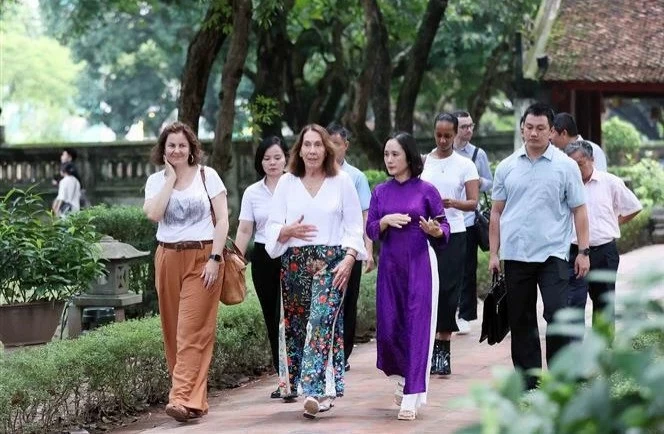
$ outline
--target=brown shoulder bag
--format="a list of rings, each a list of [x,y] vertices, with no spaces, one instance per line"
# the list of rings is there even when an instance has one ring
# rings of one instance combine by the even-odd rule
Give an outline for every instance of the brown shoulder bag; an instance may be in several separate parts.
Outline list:
[[[231,238],[227,237],[223,252],[224,265],[221,270],[222,274],[222,287],[220,295],[220,301],[226,305],[234,305],[243,302],[246,296],[246,286],[245,273],[247,265],[247,261],[244,256]],[[213,206],[206,188],[204,166],[200,171],[204,187],[210,203],[211,213],[213,225],[216,225],[216,218]]]

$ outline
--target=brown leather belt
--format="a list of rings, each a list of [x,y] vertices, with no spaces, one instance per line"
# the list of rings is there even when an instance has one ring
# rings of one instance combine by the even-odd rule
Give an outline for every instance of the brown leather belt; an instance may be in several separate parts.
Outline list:
[[[211,244],[214,242],[211,240],[204,240],[202,241],[185,241],[173,243],[162,242],[158,242],[159,245],[167,249],[173,249],[177,251],[192,249],[204,249],[205,245]]]

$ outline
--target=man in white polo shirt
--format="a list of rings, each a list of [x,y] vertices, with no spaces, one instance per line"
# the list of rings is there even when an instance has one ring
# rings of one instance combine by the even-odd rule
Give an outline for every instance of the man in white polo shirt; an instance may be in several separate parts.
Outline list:
[[[589,226],[589,246],[590,270],[607,270],[616,273],[620,262],[615,239],[620,237],[619,225],[631,220],[641,211],[642,206],[636,196],[629,190],[621,179],[614,175],[595,168],[593,162],[593,148],[590,142],[584,140],[570,143],[565,150],[566,154],[576,161],[579,167],[586,192]],[[585,278],[577,278],[573,275],[570,279],[569,306],[585,309],[588,293],[593,303],[593,317],[606,308],[615,293],[615,282],[607,282],[589,281]],[[573,237],[569,260],[572,264],[578,253],[577,237]],[[607,319],[613,323],[613,312],[609,312]]]
[[[574,119],[569,113],[561,112],[554,116],[553,127],[550,139],[552,143],[563,152],[568,144],[584,140],[582,136],[578,133],[578,129]],[[592,142],[586,141],[592,146],[594,158],[594,167],[599,170],[606,172],[608,169],[606,155],[600,146]]]

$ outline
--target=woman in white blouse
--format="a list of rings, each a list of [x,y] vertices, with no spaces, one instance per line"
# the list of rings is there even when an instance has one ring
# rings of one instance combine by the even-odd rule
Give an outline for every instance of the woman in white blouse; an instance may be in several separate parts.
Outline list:
[[[235,243],[242,253],[246,255],[247,245],[254,234],[254,244],[251,254],[252,274],[252,280],[261,305],[271,350],[274,368],[278,371],[279,362],[278,351],[278,335],[281,297],[280,280],[281,258],[270,258],[265,249],[266,227],[271,200],[277,184],[284,171],[288,154],[288,148],[279,137],[272,136],[263,140],[258,147],[255,156],[255,170],[262,179],[246,188],[243,194]],[[281,394],[278,388],[271,394],[271,398],[280,398]]]
[[[455,317],[463,282],[466,245],[464,211],[472,211],[476,208],[479,194],[479,176],[475,164],[469,159],[454,152],[453,143],[458,131],[458,119],[453,114],[441,113],[434,119],[434,129],[436,148],[424,157],[424,168],[420,178],[433,184],[440,193],[450,228],[450,236],[446,249],[437,251],[438,273],[440,282],[436,334],[431,370],[432,374],[451,375],[451,354],[450,341],[452,332],[459,331]]]
[[[164,165],[164,169],[149,176],[145,188],[145,201],[143,209],[149,219],[158,223],[156,238],[159,244],[155,254],[155,280],[167,363],[172,382],[166,414],[181,422],[204,415],[208,412],[207,379],[215,338],[221,282],[218,278],[223,261],[222,252],[228,230],[228,218],[226,189],[215,169],[198,165],[202,154],[200,142],[189,126],[176,122],[164,128],[152,152],[151,162]],[[217,221],[212,220],[211,206]]]
[[[323,127],[313,124],[303,128],[292,150],[287,173],[281,177],[274,193],[266,234],[266,251],[273,259],[282,255],[282,320],[280,324],[280,359],[279,369],[281,397],[290,401],[298,395],[305,395],[304,417],[315,418],[316,413],[332,408],[334,398],[344,394],[343,316],[342,311],[343,294],[356,259],[362,260],[366,258],[363,236],[363,221],[360,203],[352,181],[337,165],[328,134]]]
[[[55,214],[60,217],[63,217],[72,212],[80,211],[81,186],[80,183],[75,175],[76,171],[75,167],[71,161],[62,165],[60,172],[62,178],[59,182],[58,187],[58,194],[52,205],[52,209]]]

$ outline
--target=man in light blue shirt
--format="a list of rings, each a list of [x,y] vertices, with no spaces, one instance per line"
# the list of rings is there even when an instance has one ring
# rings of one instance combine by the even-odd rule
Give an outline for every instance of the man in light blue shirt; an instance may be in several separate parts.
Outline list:
[[[335,153],[335,157],[342,170],[346,172],[352,179],[360,201],[365,227],[371,198],[371,193],[367,178],[362,171],[351,165],[345,159],[350,139],[350,132],[344,127],[336,123],[332,123],[327,128]],[[362,261],[356,261],[351,273],[344,297],[344,349],[346,365],[346,370],[351,369],[348,360],[353,350],[356,326],[357,308],[362,269]],[[369,272],[375,268],[375,264],[373,256],[373,242],[365,235],[365,246],[367,250],[368,258],[366,262],[365,273]]]
[[[464,212],[464,221],[466,228],[466,251],[463,281],[459,299],[459,309],[457,323],[459,334],[468,334],[471,329],[470,321],[477,320],[477,260],[478,238],[475,226],[475,212]],[[490,169],[488,157],[484,150],[470,143],[474,130],[475,125],[469,113],[465,111],[457,111],[452,114],[458,119],[458,133],[454,141],[454,151],[459,154],[473,161],[479,173],[480,192],[490,191],[493,183],[493,177]]]
[[[569,113],[562,112],[554,116],[553,128],[550,140],[557,148],[564,152],[567,146],[571,143],[585,140],[578,132],[577,126],[573,117]],[[586,141],[592,145],[593,151],[594,166],[597,170],[605,172],[608,170],[607,163],[607,159],[605,154],[601,147],[593,142]]]
[[[569,278],[567,260],[573,231],[575,226],[580,253],[574,264],[575,272],[579,278],[585,276],[589,269],[589,236],[585,192],[577,164],[549,142],[553,124],[553,110],[544,104],[536,103],[527,108],[525,115],[524,132],[525,145],[500,163],[495,173],[492,197],[493,202],[490,223],[490,250],[489,271],[500,272],[500,258],[504,261],[509,323],[511,330],[511,351],[514,367],[525,372],[542,366],[536,307],[538,285],[544,305],[544,318],[549,324],[558,310],[568,305]],[[546,334],[546,354],[548,363],[569,340],[565,336]],[[526,383],[529,390],[536,387],[537,377],[526,373]]]

